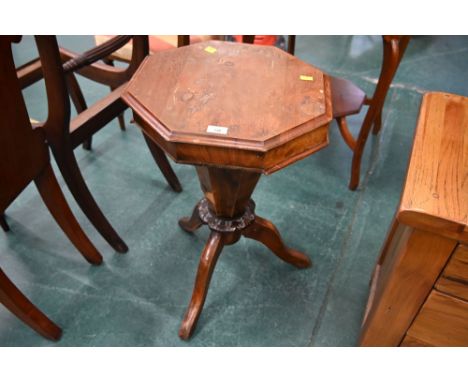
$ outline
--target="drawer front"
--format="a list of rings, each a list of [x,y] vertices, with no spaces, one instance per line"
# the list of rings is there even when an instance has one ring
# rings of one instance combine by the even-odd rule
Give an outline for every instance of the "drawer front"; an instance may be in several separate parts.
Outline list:
[[[442,274],[435,286],[436,289],[440,291],[448,294],[468,301],[468,246],[463,245],[459,245],[449,261]]]
[[[408,331],[406,336],[401,345],[404,346],[468,346],[468,302],[454,297],[443,294],[434,289]]]

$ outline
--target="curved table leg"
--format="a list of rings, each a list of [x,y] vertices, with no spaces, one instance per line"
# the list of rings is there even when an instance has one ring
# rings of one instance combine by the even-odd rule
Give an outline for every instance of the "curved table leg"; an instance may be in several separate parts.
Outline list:
[[[9,279],[0,268],[0,302],[9,310],[26,324],[43,336],[51,340],[58,340],[61,336],[61,329],[28,300],[22,293]]]
[[[191,216],[189,217],[184,217],[179,220],[179,226],[185,231],[191,233],[195,232],[196,230],[204,224],[199,215],[198,208],[198,203],[194,208]]]
[[[243,236],[259,241],[271,250],[276,255],[284,261],[298,268],[306,268],[311,266],[311,261],[307,256],[300,252],[286,247],[276,227],[269,221],[258,216],[256,216],[254,222],[252,223],[241,232]]]
[[[185,315],[179,331],[180,338],[186,340],[190,337],[194,330],[204,304],[208,289],[212,274],[219,256],[224,246],[223,233],[212,231],[203,251],[201,256],[194,287],[190,303]]]
[[[380,110],[380,112],[376,115],[372,131],[372,134],[375,135],[379,134],[382,124],[382,110]]]
[[[182,187],[167,158],[163,150],[155,143],[143,133],[144,138],[151,153],[157,165],[168,183],[175,192],[182,192]]]
[[[60,188],[51,166],[49,163],[44,170],[35,180],[36,185],[41,196],[49,211],[69,239],[82,254],[89,263],[97,265],[102,263],[102,257],[98,251],[83,231],[72,213]]]

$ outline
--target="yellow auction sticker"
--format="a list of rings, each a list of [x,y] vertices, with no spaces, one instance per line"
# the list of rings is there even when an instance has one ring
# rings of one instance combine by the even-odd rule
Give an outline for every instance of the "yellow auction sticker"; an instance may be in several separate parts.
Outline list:
[[[299,76],[300,80],[307,81],[312,81],[314,80],[313,76],[301,75]]]
[[[204,49],[204,50],[209,53],[212,54],[216,52],[217,50],[216,48],[209,46]]]

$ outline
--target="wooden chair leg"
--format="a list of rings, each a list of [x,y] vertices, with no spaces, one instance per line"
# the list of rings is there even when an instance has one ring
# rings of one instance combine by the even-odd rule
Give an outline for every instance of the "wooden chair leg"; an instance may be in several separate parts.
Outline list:
[[[375,135],[379,134],[381,129],[382,123],[382,111],[380,111],[375,118],[373,127],[372,131],[373,135]]]
[[[116,232],[102,212],[94,199],[85,182],[75,158],[71,147],[65,147],[55,144],[52,148],[57,164],[68,187],[78,204],[89,220],[104,238],[117,252],[124,253],[128,251],[128,247]]]
[[[144,138],[151,153],[157,165],[168,183],[174,191],[178,192],[182,192],[182,187],[167,158],[163,150],[155,143],[143,133]]]
[[[353,156],[350,181],[349,186],[350,190],[355,190],[359,186],[360,171],[362,156],[367,139],[371,129],[376,120],[379,119],[382,112],[383,105],[391,83],[400,63],[402,56],[402,48],[406,50],[407,42],[405,38],[402,44],[401,39],[390,36],[383,36],[384,47],[383,54],[383,61],[378,83],[358,136]]]
[[[126,127],[125,122],[124,113],[122,113],[118,115],[118,120],[121,132],[122,131],[126,131]],[[111,86],[111,90],[115,90],[112,88]]]
[[[356,190],[359,185],[360,177],[360,170],[361,166],[362,156],[368,136],[372,127],[372,120],[366,118],[360,130],[359,135],[354,148],[351,169],[351,176],[349,186],[349,190]]]
[[[124,113],[122,113],[118,115],[118,119],[119,125],[121,130],[124,131],[126,130],[125,120],[124,117]],[[111,66],[115,66],[114,64],[114,60],[107,58],[103,60],[107,65]],[[116,88],[117,87],[111,86],[110,87],[111,91],[115,90]]]
[[[224,246],[223,233],[212,231],[201,255],[193,292],[190,303],[185,315],[179,331],[180,338],[186,340],[190,337],[194,330],[201,312],[203,308],[212,274],[219,256]]]
[[[253,44],[255,40],[255,35],[243,35],[242,38],[242,42],[245,43],[249,44]]]
[[[295,44],[296,36],[294,35],[289,35],[288,38],[288,42],[287,51],[292,55],[294,55],[295,51]]]
[[[203,225],[203,222],[200,217],[198,207],[198,203],[194,208],[191,216],[182,218],[178,222],[180,227],[185,231],[191,233],[195,232],[195,231]]]
[[[73,103],[77,112],[80,113],[87,109],[87,105],[85,99],[78,82],[75,75],[72,73],[66,74],[66,81],[68,90]],[[83,149],[87,150],[91,150],[92,146],[92,136],[84,141],[82,145]]]
[[[5,232],[7,232],[11,229],[10,228],[7,222],[4,214],[2,212],[0,215],[0,225]]]
[[[42,173],[35,179],[35,183],[43,200],[51,214],[69,239],[82,254],[89,263],[98,265],[102,263],[102,257],[98,251],[80,227],[68,205],[49,163]]]
[[[307,256],[300,252],[286,247],[276,227],[269,221],[256,215],[254,222],[252,223],[242,231],[242,235],[260,242],[270,249],[273,253],[284,261],[298,268],[306,268],[311,266],[311,261]]]
[[[353,136],[349,130],[346,119],[346,117],[337,117],[336,120],[339,127],[339,130],[345,142],[352,151],[354,151],[356,145],[356,141]]]
[[[35,331],[46,338],[55,341],[59,339],[62,333],[61,329],[28,300],[22,293],[10,280],[0,268],[0,301],[7,309]]]
[[[178,38],[177,43],[177,47],[181,47],[190,45],[190,35],[179,35],[177,36]]]

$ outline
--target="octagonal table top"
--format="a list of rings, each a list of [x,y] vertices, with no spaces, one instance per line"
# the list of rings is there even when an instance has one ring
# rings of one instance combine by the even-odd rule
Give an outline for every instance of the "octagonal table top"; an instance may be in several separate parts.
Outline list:
[[[135,119],[147,135],[162,147],[174,160],[184,163],[215,165],[244,168],[270,173],[327,145],[328,141],[328,125],[332,118],[329,78],[317,68],[277,48],[217,41],[209,41],[177,49],[159,52],[146,58],[129,83],[122,97],[133,110]]]

